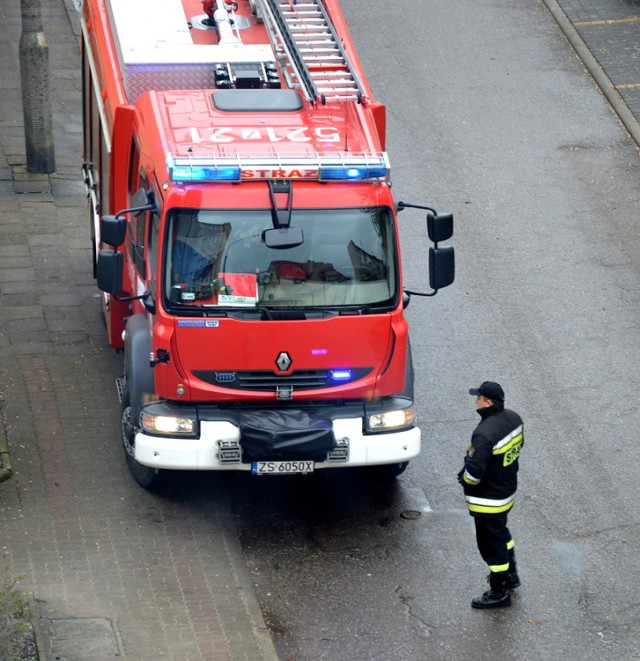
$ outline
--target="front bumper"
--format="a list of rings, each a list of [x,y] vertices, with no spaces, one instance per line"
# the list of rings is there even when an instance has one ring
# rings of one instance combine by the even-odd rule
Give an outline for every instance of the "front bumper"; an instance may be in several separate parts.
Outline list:
[[[242,462],[241,453],[234,450],[240,448],[241,435],[239,426],[229,421],[201,421],[199,438],[185,438],[152,436],[141,431],[137,433],[135,441],[135,458],[140,464],[161,469],[184,470],[212,470],[251,471],[251,463]],[[379,432],[374,434],[363,434],[363,418],[341,418],[332,420],[332,428],[339,447],[324,461],[315,463],[315,469],[367,466],[401,463],[416,457],[420,453],[421,443],[420,429],[416,427],[400,431]]]

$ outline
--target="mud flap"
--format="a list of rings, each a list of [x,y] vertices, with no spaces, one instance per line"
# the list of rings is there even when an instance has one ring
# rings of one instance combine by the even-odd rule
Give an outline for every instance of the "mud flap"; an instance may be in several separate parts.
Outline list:
[[[302,410],[288,409],[279,411],[272,410],[247,413],[243,413],[240,418],[241,443],[244,455],[244,461],[291,460],[307,459],[317,461],[324,461],[328,452],[337,446],[330,420],[314,417]]]

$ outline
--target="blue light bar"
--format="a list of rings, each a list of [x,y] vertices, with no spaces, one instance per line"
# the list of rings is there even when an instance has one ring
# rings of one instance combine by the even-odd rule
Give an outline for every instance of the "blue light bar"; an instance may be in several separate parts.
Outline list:
[[[303,156],[298,157],[280,156],[249,157],[183,156],[167,155],[167,167],[170,180],[178,182],[233,182],[275,179],[298,179],[322,181],[354,181],[379,180],[388,178],[390,171],[387,153],[363,154],[342,153],[338,154]]]

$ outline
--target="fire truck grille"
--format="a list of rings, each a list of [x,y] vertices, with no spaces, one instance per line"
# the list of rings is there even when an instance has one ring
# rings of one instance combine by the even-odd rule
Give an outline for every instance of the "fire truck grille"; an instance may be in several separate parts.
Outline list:
[[[192,372],[196,378],[216,386],[235,390],[274,391],[283,388],[289,388],[297,391],[327,388],[358,380],[370,373],[372,368],[356,368],[358,369],[324,370],[300,370],[284,375],[277,374],[272,371],[234,371],[196,370]]]

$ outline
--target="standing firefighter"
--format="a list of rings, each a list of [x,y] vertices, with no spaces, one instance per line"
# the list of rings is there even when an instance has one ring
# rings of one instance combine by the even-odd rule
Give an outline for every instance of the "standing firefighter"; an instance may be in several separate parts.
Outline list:
[[[465,498],[470,514],[474,518],[477,543],[480,554],[489,567],[490,573],[488,578],[490,589],[481,596],[472,600],[472,607],[481,609],[511,606],[511,591],[521,585],[516,570],[514,542],[507,526],[507,516],[514,504],[517,485],[518,459],[524,440],[522,419],[516,412],[504,408],[504,391],[498,383],[486,381],[477,388],[470,389],[469,394],[476,396],[477,411],[482,419],[474,431],[465,456],[464,467],[458,474],[458,480],[464,488]]]

